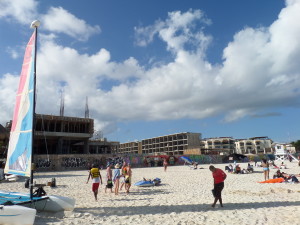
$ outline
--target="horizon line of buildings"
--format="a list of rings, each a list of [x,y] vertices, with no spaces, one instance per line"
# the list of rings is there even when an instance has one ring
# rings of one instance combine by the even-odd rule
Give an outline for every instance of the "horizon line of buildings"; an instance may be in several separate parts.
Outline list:
[[[234,153],[241,154],[262,154],[273,153],[274,151],[273,141],[266,136],[260,137],[253,137],[246,139],[236,139],[232,137],[221,137],[207,138],[201,139],[201,133],[182,132],[184,133],[172,134],[148,139],[144,139],[140,141],[136,141],[124,143],[120,143],[120,148],[118,149],[118,153],[133,154],[168,154],[177,155],[200,154],[230,154]]]
[[[144,139],[144,140],[121,143],[117,141],[109,141],[105,138],[97,139],[93,139],[94,129],[94,120],[89,118],[84,118],[48,115],[36,114],[34,150],[35,154],[137,154],[160,155],[177,155],[200,154],[219,154],[221,155],[234,153],[243,154],[265,154],[274,152],[274,144],[272,140],[266,136],[260,137],[253,137],[246,139],[236,139],[232,137],[225,137],[203,138],[201,133],[184,132]],[[9,138],[9,133],[11,124],[11,120],[4,128],[0,123],[0,145],[2,153],[6,150]]]

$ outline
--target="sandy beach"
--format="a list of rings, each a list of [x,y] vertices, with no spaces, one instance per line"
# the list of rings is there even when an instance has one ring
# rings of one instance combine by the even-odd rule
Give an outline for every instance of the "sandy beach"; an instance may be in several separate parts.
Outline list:
[[[95,202],[91,189],[91,182],[86,184],[88,171],[72,171],[36,173],[36,183],[46,183],[55,177],[57,185],[55,188],[45,187],[46,192],[50,195],[61,195],[76,198],[76,205],[74,211],[54,214],[46,213],[38,213],[34,224],[131,224],[234,224],[300,224],[300,184],[283,183],[277,184],[261,184],[256,182],[264,180],[262,168],[255,168],[254,174],[228,174],[223,192],[224,209],[217,204],[216,208],[212,208],[213,197],[211,191],[213,187],[213,179],[208,164],[198,166],[204,169],[193,170],[186,166],[170,166],[165,173],[162,167],[142,168],[133,168],[133,184],[143,178],[161,178],[162,182],[160,186],[141,188],[133,185],[128,195],[123,191],[117,196],[109,191],[104,193],[104,184],[99,188],[99,200]],[[1,189],[6,190],[27,192],[29,190],[24,188],[24,180],[20,180],[13,183],[1,183]],[[281,171],[291,174],[300,174],[300,168],[297,163],[286,162],[288,168]],[[224,170],[226,164],[215,164],[216,167]],[[270,178],[275,174],[276,169],[270,169]],[[100,171],[105,183],[105,171]],[[242,162],[241,167],[246,169],[246,164]]]

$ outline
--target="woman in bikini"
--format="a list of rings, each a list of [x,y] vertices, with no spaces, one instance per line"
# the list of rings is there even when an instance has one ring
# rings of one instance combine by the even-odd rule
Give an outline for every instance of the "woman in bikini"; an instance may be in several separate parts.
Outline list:
[[[269,164],[266,159],[263,159],[262,162],[261,166],[263,167],[264,176],[265,180],[269,180],[270,179],[269,176]]]

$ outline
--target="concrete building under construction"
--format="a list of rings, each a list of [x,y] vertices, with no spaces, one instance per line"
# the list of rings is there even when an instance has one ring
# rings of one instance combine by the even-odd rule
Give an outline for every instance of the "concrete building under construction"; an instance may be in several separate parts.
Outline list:
[[[88,143],[94,132],[94,120],[89,118],[68,117],[64,116],[56,116],[50,115],[36,114],[34,145],[34,154],[80,154],[89,153],[89,147]],[[6,126],[6,130],[10,131],[11,123],[10,121]]]

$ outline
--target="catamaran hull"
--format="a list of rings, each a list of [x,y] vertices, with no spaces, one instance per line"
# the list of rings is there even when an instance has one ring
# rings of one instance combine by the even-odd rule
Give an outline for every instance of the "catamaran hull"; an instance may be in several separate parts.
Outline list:
[[[49,212],[71,211],[74,209],[75,205],[75,199],[61,196],[47,196],[47,198],[36,201],[32,203],[31,202],[23,203],[22,206],[31,207],[29,208],[34,208],[38,211]]]
[[[36,209],[37,211],[50,212],[68,211],[72,211],[74,209],[75,205],[75,199],[67,197],[62,196],[58,196],[52,195],[50,196],[34,197],[32,202],[30,199],[29,194],[17,192],[6,192],[0,191],[0,199],[3,203],[2,202],[3,205],[5,201],[11,201],[13,205],[18,205]]]
[[[30,225],[34,224],[34,222],[36,214],[36,210],[34,209],[29,208],[21,206],[15,205],[10,205],[8,206],[0,205],[0,224],[11,225]]]
[[[17,181],[19,177],[17,175],[13,175],[9,174],[11,175],[5,175],[5,180],[12,182],[13,182]]]

